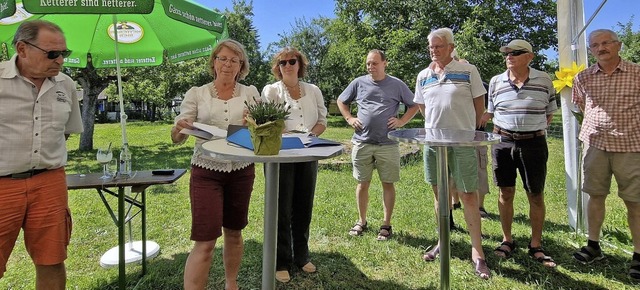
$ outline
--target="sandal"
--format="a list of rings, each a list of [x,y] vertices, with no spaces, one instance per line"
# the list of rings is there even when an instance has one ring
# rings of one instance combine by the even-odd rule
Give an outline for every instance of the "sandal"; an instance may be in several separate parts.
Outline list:
[[[392,226],[390,225],[386,226],[384,225],[380,227],[380,229],[377,238],[378,241],[384,241],[389,239],[392,235]]]
[[[529,250],[528,253],[531,257],[539,262],[544,266],[546,267],[553,268],[557,266],[555,262],[552,257],[548,256],[544,251],[542,247],[531,247],[531,245],[528,245]],[[539,253],[543,253],[540,257],[535,255]]]
[[[424,261],[430,262],[435,260],[439,255],[439,245],[436,245],[435,247],[425,253],[422,258],[423,258]]]
[[[367,224],[366,221],[363,225],[362,223],[358,221],[349,231],[349,235],[355,236],[359,236],[363,234],[364,231],[368,230]]]
[[[640,261],[638,260],[632,260],[630,264],[629,272],[629,276],[634,279],[636,280],[640,280]]]
[[[508,259],[512,256],[513,251],[515,251],[517,247],[515,240],[514,240],[510,242],[508,241],[503,241],[499,246],[494,249],[494,254],[499,257],[503,258]],[[505,249],[506,246],[509,249]]]
[[[601,250],[602,249],[596,249],[588,245],[581,248],[580,251],[574,252],[573,257],[579,262],[585,264],[590,264],[594,262],[594,261],[598,261],[604,259],[604,256]]]
[[[489,218],[489,214],[488,213],[485,209],[484,207],[479,207],[479,209],[480,215],[482,219],[486,219]]]
[[[485,260],[481,258],[478,258],[474,264],[474,266],[475,274],[479,277],[483,279],[489,279],[491,275],[490,270],[487,265]]]

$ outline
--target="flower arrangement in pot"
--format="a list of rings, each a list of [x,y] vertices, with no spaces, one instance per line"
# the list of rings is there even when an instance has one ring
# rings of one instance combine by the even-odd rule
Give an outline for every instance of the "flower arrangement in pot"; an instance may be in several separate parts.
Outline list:
[[[285,126],[284,120],[290,115],[289,108],[283,103],[260,101],[250,104],[245,101],[248,112],[246,119],[252,142],[254,149],[254,154],[259,155],[278,155],[282,142],[282,133]]]

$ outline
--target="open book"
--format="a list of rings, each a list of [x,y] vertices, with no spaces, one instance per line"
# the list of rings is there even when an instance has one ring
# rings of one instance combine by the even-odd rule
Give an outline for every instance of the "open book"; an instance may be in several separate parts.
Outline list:
[[[227,131],[214,126],[201,123],[197,122],[193,122],[194,129],[190,129],[184,128],[179,133],[185,134],[192,135],[198,138],[208,140],[221,139],[227,137]]]

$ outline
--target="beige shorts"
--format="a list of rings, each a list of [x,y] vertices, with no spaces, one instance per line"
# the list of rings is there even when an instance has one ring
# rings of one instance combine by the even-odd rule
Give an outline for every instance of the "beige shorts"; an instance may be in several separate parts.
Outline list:
[[[609,195],[611,186],[611,177],[614,176],[618,186],[618,196],[626,201],[635,202],[640,202],[640,153],[632,152],[608,152],[592,147],[585,145],[583,156],[583,191],[591,195]]]
[[[384,183],[394,183],[400,180],[400,154],[398,144],[380,145],[357,142],[353,142],[352,154],[353,173],[353,177],[360,182],[364,182],[371,181],[374,167],[377,169],[380,181]]]

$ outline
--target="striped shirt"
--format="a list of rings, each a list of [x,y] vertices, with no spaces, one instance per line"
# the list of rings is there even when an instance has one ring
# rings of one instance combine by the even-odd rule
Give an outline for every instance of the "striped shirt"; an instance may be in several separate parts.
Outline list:
[[[640,152],[640,65],[622,60],[610,75],[605,74],[596,64],[581,72],[575,77],[572,92],[573,103],[584,109],[584,118],[579,137],[584,143],[604,151],[615,152]]]
[[[452,61],[444,67],[444,73],[440,75],[430,68],[426,68],[418,74],[416,83],[414,101],[416,104],[425,104],[425,128],[432,128],[466,130],[475,130],[476,126],[476,113],[473,100],[478,97],[483,97],[486,92],[479,74],[477,68],[470,64],[466,64],[456,61]]]
[[[524,132],[544,130],[547,128],[547,116],[553,114],[557,109],[557,105],[555,95],[555,91],[550,77],[545,73],[530,67],[529,70],[529,76],[520,89],[513,84],[509,77],[509,70],[492,78],[489,85],[487,112],[494,114],[493,120],[493,124],[509,131]]]

